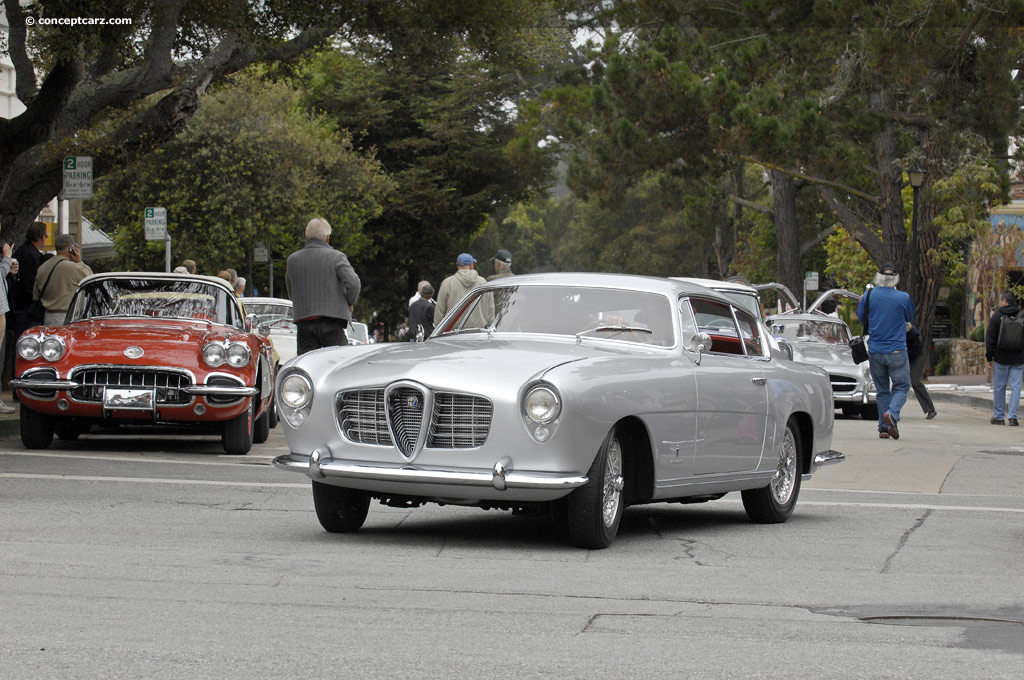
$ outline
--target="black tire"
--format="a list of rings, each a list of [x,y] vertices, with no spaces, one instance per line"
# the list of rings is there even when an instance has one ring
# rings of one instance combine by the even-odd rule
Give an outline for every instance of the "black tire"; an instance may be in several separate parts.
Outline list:
[[[877,421],[879,414],[877,404],[866,404],[861,407],[860,414],[861,419],[866,420],[873,420]]]
[[[800,436],[794,422],[790,421],[787,425],[785,433],[776,453],[778,465],[775,476],[767,486],[757,489],[746,490],[742,492],[742,501],[749,518],[756,523],[783,523],[790,517],[796,505],[801,485],[802,476]]]
[[[367,492],[343,488],[319,482],[313,481],[312,486],[314,505],[319,522],[326,531],[333,533],[352,533],[361,528],[366,518],[370,501],[370,496]]]
[[[845,403],[840,405],[840,408],[844,416],[856,416],[860,414],[862,407],[858,404]]]
[[[45,449],[51,445],[54,434],[54,419],[34,411],[22,404],[19,410],[20,430],[21,439],[25,447],[29,449]]]
[[[64,441],[74,441],[78,439],[80,435],[86,433],[90,429],[89,425],[69,418],[54,418],[54,432],[58,438]]]
[[[273,429],[277,427],[279,421],[278,414],[276,408],[276,400],[272,402],[268,411],[268,424],[270,429]]]
[[[589,481],[585,486],[576,489],[568,496],[568,514],[567,523],[570,541],[577,547],[589,549],[602,549],[611,545],[617,534],[624,506],[624,472],[622,439],[617,426],[609,432],[587,474]]]
[[[244,455],[250,451],[254,440],[255,419],[254,415],[255,399],[250,397],[249,407],[246,411],[235,418],[224,423],[222,433],[222,445],[228,455]]]
[[[262,416],[258,417],[254,425],[253,440],[253,444],[261,444],[267,441],[269,437],[270,427],[270,410],[267,410]]]

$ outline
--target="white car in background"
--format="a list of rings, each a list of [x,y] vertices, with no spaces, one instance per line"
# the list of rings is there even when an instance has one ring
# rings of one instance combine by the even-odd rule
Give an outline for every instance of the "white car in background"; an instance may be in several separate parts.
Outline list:
[[[272,342],[279,358],[280,365],[284,365],[297,355],[297,328],[293,316],[293,303],[288,299],[264,297],[243,298],[246,315],[257,315],[253,328],[260,328]],[[370,344],[368,326],[363,322],[351,321],[345,332],[351,345],[361,345]]]

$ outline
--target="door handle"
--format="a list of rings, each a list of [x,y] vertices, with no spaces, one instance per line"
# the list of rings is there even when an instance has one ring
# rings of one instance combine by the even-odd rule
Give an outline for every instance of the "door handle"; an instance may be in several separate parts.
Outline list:
[[[752,383],[758,385],[765,385],[767,381],[765,377],[752,377],[751,380]]]

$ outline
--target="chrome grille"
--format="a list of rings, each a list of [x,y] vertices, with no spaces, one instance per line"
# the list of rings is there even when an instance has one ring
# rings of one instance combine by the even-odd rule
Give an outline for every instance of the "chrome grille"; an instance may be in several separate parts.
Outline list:
[[[425,395],[418,389],[406,386],[401,386],[388,391],[386,407],[391,431],[395,444],[402,454],[408,457],[415,451],[423,419]]]
[[[107,367],[89,367],[73,371],[70,378],[81,385],[72,391],[72,397],[78,401],[102,402],[105,387],[120,388],[155,388],[156,404],[188,404],[193,397],[182,390],[192,384],[191,378],[186,374],[177,371],[153,368]]]
[[[387,422],[384,405],[384,389],[350,390],[341,394],[337,405],[338,421],[344,435],[350,440],[357,443],[391,446],[393,444]]]
[[[391,431],[400,438],[400,449],[405,456],[415,450],[417,438],[421,429],[425,395],[415,388],[400,387],[390,392],[390,409],[385,409],[385,388],[372,388],[346,391],[339,395],[336,410],[339,426],[346,439],[355,443],[388,446],[395,446]],[[489,400],[475,395],[442,392],[434,394],[426,447],[440,449],[474,448],[483,445],[487,438],[494,408]],[[419,404],[415,407],[409,406],[408,397],[417,397]],[[389,411],[391,415],[391,428],[388,422]]]
[[[843,376],[830,374],[830,379],[832,386],[834,392],[851,392],[856,388],[857,382],[848,376]]]
[[[490,401],[481,397],[472,395],[448,393],[436,393],[431,424],[427,446],[431,448],[473,448],[483,445],[488,435],[493,411]]]

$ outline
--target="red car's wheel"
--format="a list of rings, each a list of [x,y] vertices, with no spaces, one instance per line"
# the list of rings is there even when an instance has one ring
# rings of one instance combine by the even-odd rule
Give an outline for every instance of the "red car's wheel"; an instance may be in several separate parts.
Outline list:
[[[222,434],[222,444],[226,452],[231,455],[243,455],[249,452],[254,440],[255,418],[255,399],[251,398],[248,409],[243,413],[224,424]]]
[[[54,434],[54,426],[52,418],[36,412],[22,404],[20,410],[20,432],[22,441],[25,447],[31,449],[44,449],[49,447],[52,442]]]

